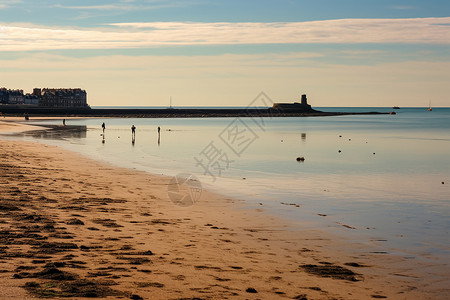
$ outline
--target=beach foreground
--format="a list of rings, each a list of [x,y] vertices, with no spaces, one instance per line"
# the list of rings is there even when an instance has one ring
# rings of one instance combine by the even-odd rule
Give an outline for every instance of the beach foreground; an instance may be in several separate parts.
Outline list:
[[[62,298],[71,297],[81,298],[104,297],[111,299],[223,299],[230,298],[253,299],[361,299],[382,298],[405,299],[437,299],[446,297],[445,282],[421,277],[421,270],[428,266],[423,262],[412,262],[403,257],[371,252],[362,245],[350,243],[343,239],[318,230],[293,230],[287,222],[267,215],[263,209],[247,209],[243,202],[203,191],[201,199],[194,206],[182,207],[172,204],[167,195],[167,188],[170,178],[105,165],[59,148],[35,143],[0,141],[0,290],[2,299],[20,299],[44,297]]]

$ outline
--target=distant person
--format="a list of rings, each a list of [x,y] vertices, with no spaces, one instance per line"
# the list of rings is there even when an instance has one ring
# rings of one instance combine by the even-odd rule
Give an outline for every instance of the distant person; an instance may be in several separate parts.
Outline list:
[[[29,120],[29,115],[27,114],[25,114],[25,120]]]
[[[104,121],[102,124],[102,129],[104,133],[106,127]]]
[[[132,134],[132,136],[135,136],[135,132],[136,128],[133,124],[131,128]]]
[[[161,128],[158,126],[157,130],[158,134],[158,146],[160,146],[160,132]]]
[[[63,126],[66,126],[66,121],[67,120],[63,119]]]

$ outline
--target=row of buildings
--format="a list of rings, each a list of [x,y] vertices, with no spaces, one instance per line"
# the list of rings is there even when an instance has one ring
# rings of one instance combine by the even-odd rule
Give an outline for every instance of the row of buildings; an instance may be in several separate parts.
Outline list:
[[[0,103],[3,105],[21,105],[45,107],[63,108],[84,107],[88,107],[87,100],[87,95],[86,91],[79,88],[72,89],[60,88],[43,88],[45,89],[37,88],[33,89],[33,93],[24,94],[23,90],[13,90],[4,88],[0,88]]]

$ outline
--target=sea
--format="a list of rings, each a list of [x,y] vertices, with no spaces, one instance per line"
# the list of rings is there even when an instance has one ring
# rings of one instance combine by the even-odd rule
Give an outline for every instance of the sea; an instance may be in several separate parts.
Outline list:
[[[341,112],[395,112],[396,114],[332,116],[328,117],[258,118],[122,118],[68,119],[65,124],[74,130],[56,130],[33,132],[3,138],[36,141],[61,147],[117,166],[174,177],[180,174],[188,174],[200,182],[202,188],[242,200],[244,204],[240,209],[263,209],[266,213],[285,219],[293,227],[322,229],[368,245],[377,251],[406,256],[446,265],[450,264],[450,108],[403,108],[397,109],[378,107],[349,108],[317,107],[320,111]],[[31,121],[35,124],[62,125],[62,120]],[[136,135],[132,136],[131,125],[136,126]],[[103,133],[102,122],[106,128]]]

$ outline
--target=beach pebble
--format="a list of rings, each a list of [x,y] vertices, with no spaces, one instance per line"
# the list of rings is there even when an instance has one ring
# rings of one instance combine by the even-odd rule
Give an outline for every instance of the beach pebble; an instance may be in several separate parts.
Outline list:
[[[444,184],[445,184],[443,180],[441,183]]]
[[[337,151],[340,153],[343,151],[339,150]]]
[[[251,288],[247,288],[246,291],[248,293],[259,293],[255,290],[257,289]]]
[[[135,294],[131,296],[130,299],[137,300],[143,300],[143,298],[138,295]]]

